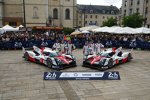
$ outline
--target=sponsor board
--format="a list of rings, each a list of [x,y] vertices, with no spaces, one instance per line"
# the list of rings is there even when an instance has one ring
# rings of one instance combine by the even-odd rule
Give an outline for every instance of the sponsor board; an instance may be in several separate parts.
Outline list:
[[[44,80],[120,80],[120,77],[119,72],[115,72],[115,71],[113,72],[44,72]]]

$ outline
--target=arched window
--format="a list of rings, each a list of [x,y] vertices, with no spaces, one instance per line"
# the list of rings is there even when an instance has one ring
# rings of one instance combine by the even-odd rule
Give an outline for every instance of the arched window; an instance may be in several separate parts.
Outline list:
[[[33,18],[39,18],[38,14],[39,12],[38,7],[33,7]]]
[[[71,10],[67,9],[65,11],[65,19],[70,19],[70,11]]]
[[[54,8],[53,11],[53,17],[54,19],[58,19],[58,12],[57,8]]]

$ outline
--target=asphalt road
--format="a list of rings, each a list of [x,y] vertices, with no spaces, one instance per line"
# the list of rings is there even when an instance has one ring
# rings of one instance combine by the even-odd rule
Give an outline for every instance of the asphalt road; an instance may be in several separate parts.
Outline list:
[[[17,50],[13,51],[0,51],[0,100],[150,100],[150,51],[140,51],[135,50],[133,51],[133,55],[134,59],[130,62],[125,64],[119,65],[113,68],[108,70],[109,71],[119,71],[121,78],[121,80],[108,81],[109,80],[99,80],[65,81],[47,81],[43,80],[43,73],[46,71],[52,71],[52,70],[44,66],[40,65],[30,62],[25,61],[22,57],[22,51],[20,50]],[[82,50],[79,49],[74,51],[74,55],[76,56],[77,60],[77,67],[63,70],[64,71],[96,71],[98,70],[87,68],[82,67],[81,68],[83,55],[82,54]]]

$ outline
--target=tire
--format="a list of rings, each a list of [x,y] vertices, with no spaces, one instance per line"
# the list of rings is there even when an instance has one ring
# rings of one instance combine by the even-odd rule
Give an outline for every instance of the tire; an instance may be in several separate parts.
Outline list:
[[[113,58],[109,59],[108,64],[108,68],[114,67],[113,66],[113,59],[111,59]]]
[[[46,62],[47,62],[47,67],[52,68],[52,61],[49,57]]]
[[[128,62],[130,62],[132,58],[131,52],[130,54],[129,52],[127,59]]]
[[[24,55],[25,60],[28,61],[29,61],[29,54],[26,52]]]

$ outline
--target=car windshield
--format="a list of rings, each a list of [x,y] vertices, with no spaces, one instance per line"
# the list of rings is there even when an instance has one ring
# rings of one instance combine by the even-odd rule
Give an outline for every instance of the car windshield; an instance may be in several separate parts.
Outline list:
[[[58,56],[60,55],[56,52],[52,52],[54,53],[50,53],[49,56],[54,57]]]

